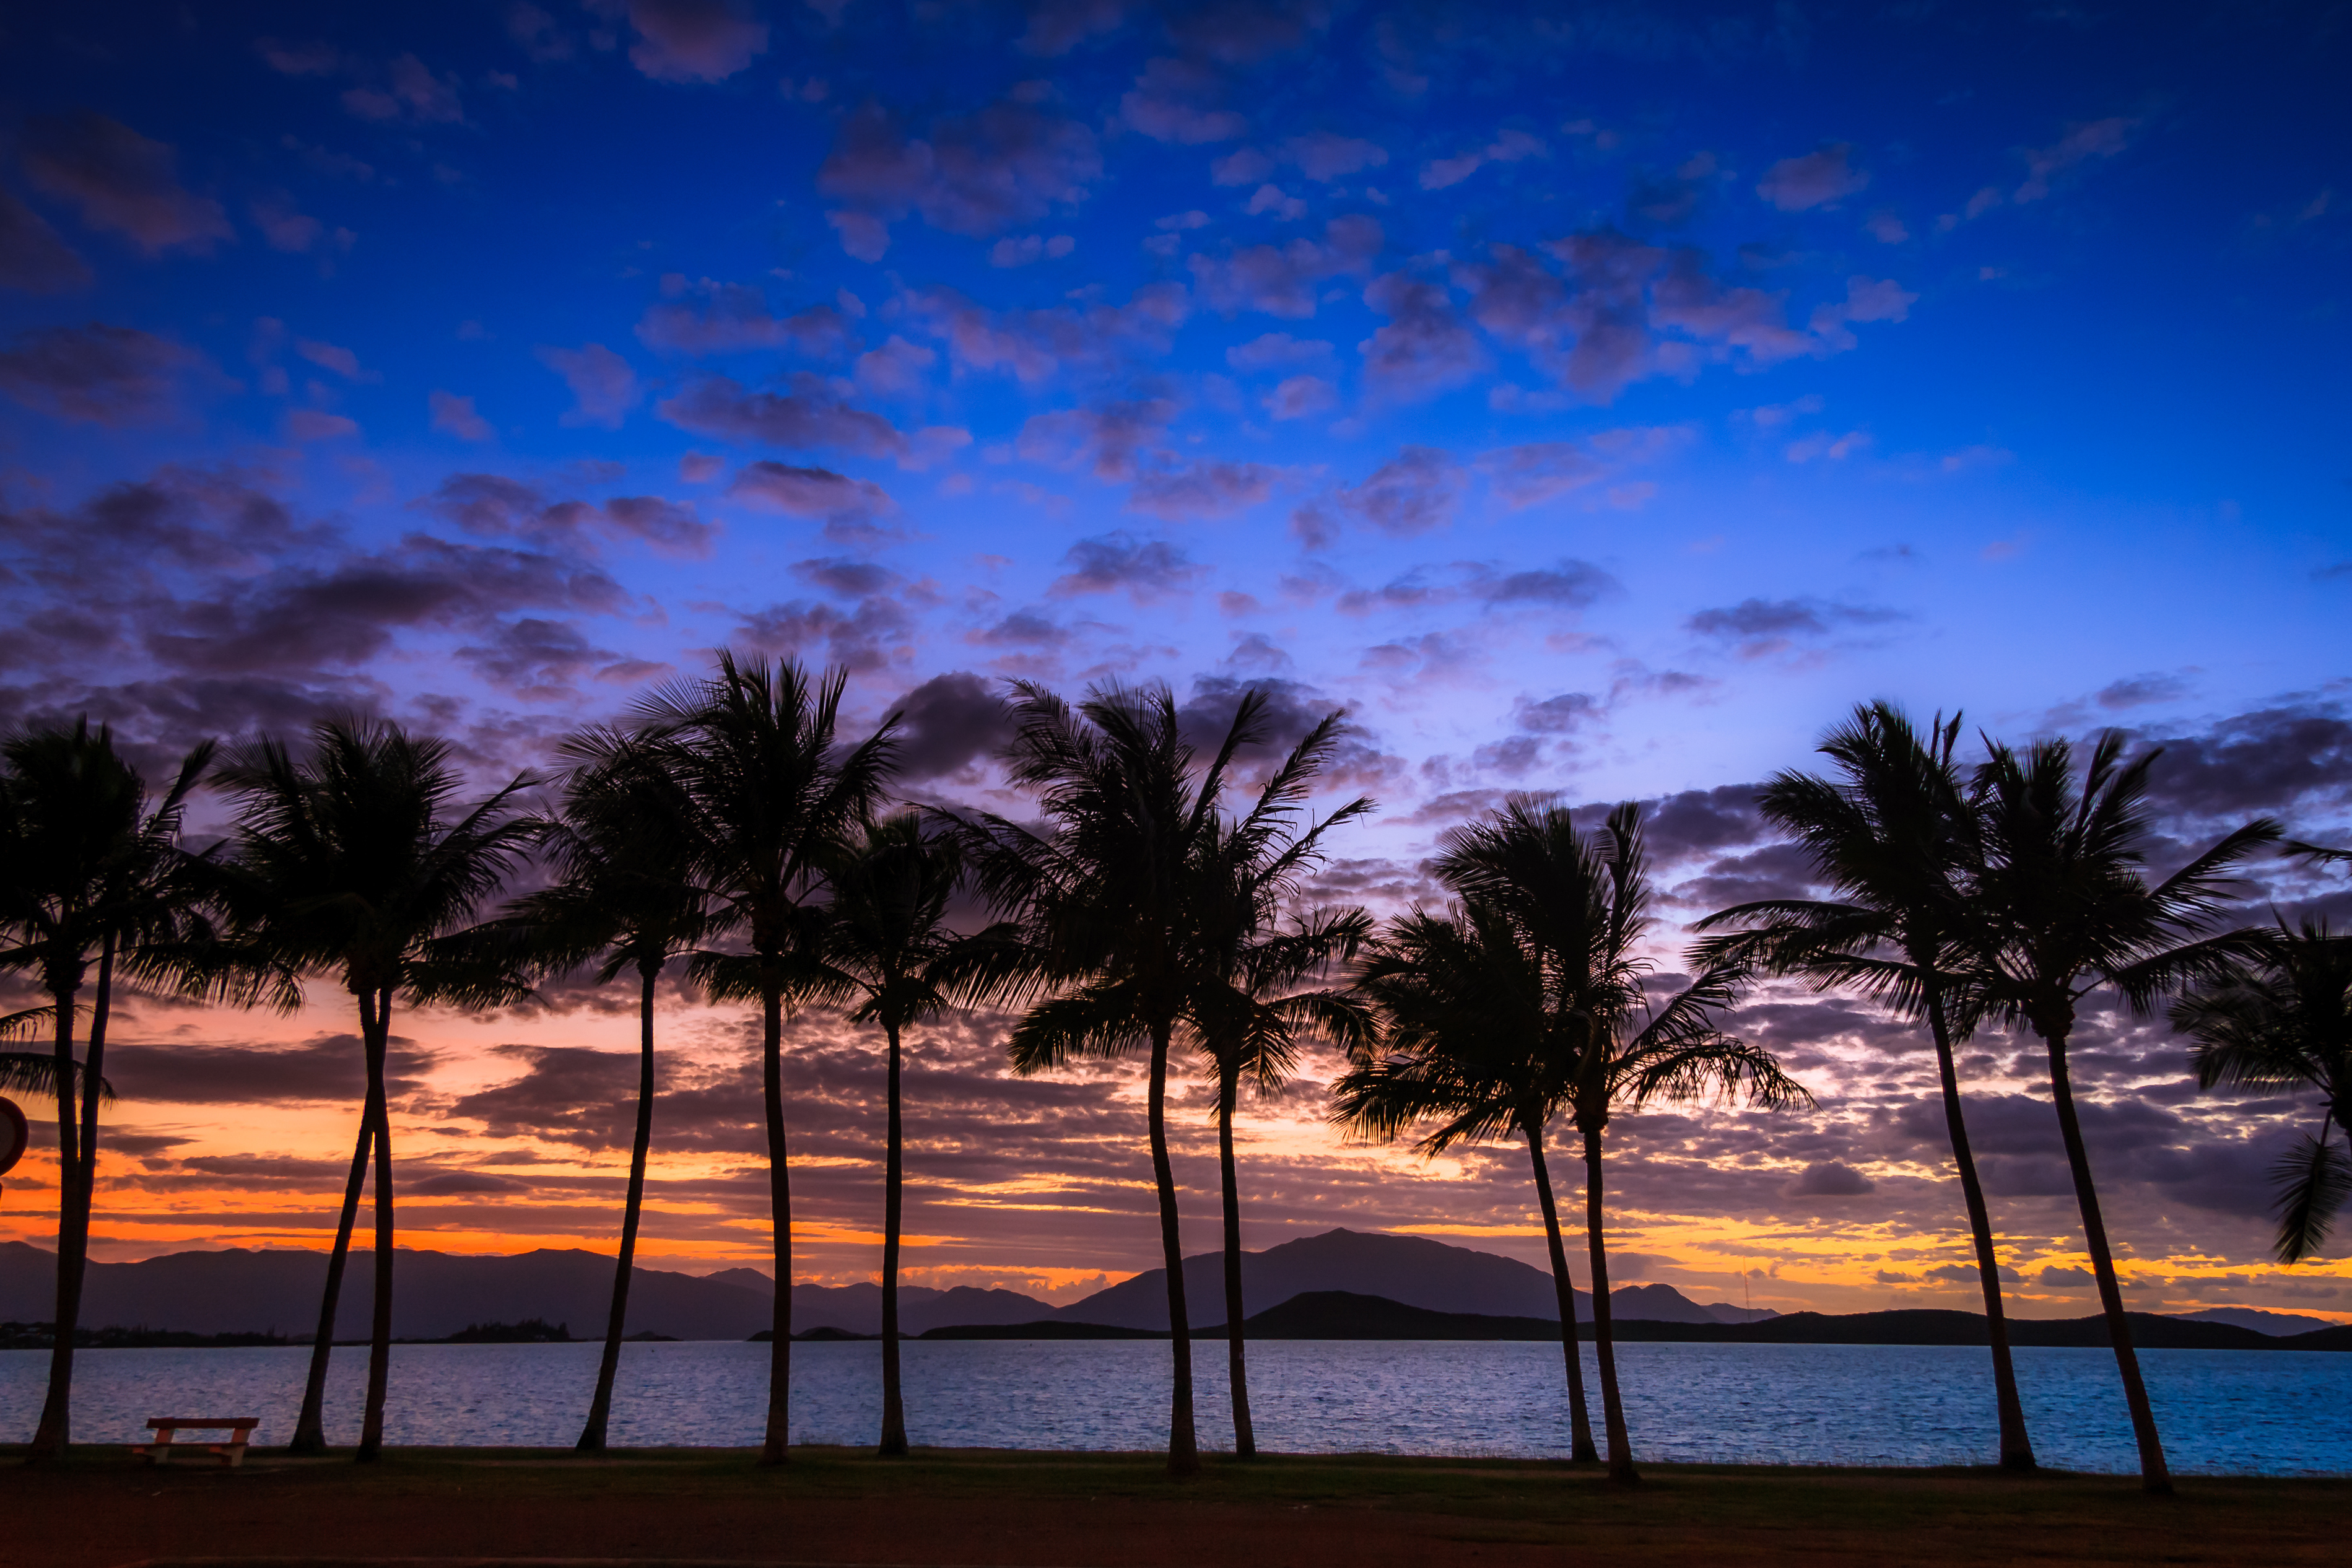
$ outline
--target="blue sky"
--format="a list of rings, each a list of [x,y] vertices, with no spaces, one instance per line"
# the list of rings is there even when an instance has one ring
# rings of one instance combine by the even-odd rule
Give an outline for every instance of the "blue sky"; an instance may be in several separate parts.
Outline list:
[[[725,643],[848,665],[865,716],[911,694],[934,798],[993,791],[972,696],[991,679],[1167,680],[1207,712],[1235,682],[1278,679],[1294,713],[1348,705],[1360,731],[1345,778],[1385,807],[1348,853],[1356,887],[1405,892],[1433,833],[1515,787],[1603,799],[1737,787],[1790,764],[1854,700],[1884,694],[2017,734],[2117,723],[2179,742],[2202,771],[2172,799],[2181,835],[2259,809],[2317,833],[2343,819],[2352,497],[2344,364],[2352,217],[2344,20],[2325,6],[1190,6],[554,0],[375,9],[94,5],[14,26],[0,105],[0,489],[6,510],[0,713],[104,715],[155,754],[352,704],[455,734],[484,775],[542,761],[551,739]],[[1679,879],[1734,877],[1754,837],[1673,846]],[[2194,1247],[2261,1253],[2242,1215],[2195,1231]]]

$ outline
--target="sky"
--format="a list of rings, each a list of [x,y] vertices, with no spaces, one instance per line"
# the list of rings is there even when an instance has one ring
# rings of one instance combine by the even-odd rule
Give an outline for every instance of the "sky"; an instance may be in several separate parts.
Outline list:
[[[1662,888],[1656,962],[1674,973],[1688,919],[1806,883],[1751,799],[1856,702],[1884,697],[2014,740],[2123,728],[2158,763],[2158,862],[2267,811],[2305,837],[2352,838],[2352,453],[2345,364],[2352,276],[2352,23],[2329,5],[1194,5],[604,0],[352,7],[90,4],[9,20],[0,79],[0,723],[102,718],[153,777],[203,738],[284,734],[345,710],[446,735],[485,791],[721,647],[847,668],[854,728],[904,715],[907,799],[1021,812],[992,764],[1003,681],[1169,683],[1202,734],[1264,684],[1286,737],[1340,708],[1352,727],[1320,806],[1368,793],[1379,816],[1339,833],[1316,893],[1391,913],[1437,896],[1423,867],[1438,835],[1517,790],[1648,803]],[[1972,1304],[1974,1284],[1929,1062],[1913,1034],[1853,999],[1768,988],[1731,1016],[1818,1097],[1806,1113],[1654,1108],[1612,1128],[1617,1276],[1784,1310]],[[349,999],[324,984],[288,1017],[133,1000],[117,1024],[96,1255],[326,1244],[355,1125],[360,1077]],[[395,1134],[404,1239],[453,1251],[613,1246],[635,1075],[633,996],[573,980],[510,1012],[399,1016]],[[1127,1066],[1021,1081],[1002,1066],[1003,1018],[963,1016],[910,1042],[909,1280],[1011,1286],[1065,1301],[1157,1261],[1137,1073]],[[2132,1303],[2154,1310],[2238,1302],[2352,1319],[2352,1260],[2272,1265],[2263,1168],[2318,1115],[2308,1101],[2199,1094],[2177,1037],[2095,1003],[2074,1068]],[[1323,1123],[1327,1057],[1241,1126],[1247,1245],[1349,1227],[1419,1233],[1542,1261],[1523,1150],[1416,1156],[1344,1142]],[[702,1272],[766,1258],[752,1018],[670,990],[644,1262]],[[847,1283],[878,1268],[881,1068],[872,1037],[813,1013],[788,1044],[799,1278]],[[2095,1309],[2036,1047],[1990,1031],[1963,1053],[1969,1107],[2018,1312],[2068,1317]],[[1210,1101],[1192,1085],[1174,1114],[1188,1250],[1216,1244]],[[2266,862],[2242,914],[2352,909],[2341,878]],[[0,1237],[53,1241],[54,1163],[38,1152],[6,1180]]]

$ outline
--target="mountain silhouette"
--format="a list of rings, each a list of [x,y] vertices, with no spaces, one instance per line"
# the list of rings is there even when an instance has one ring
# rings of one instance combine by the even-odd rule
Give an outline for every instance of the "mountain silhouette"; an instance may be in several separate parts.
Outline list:
[[[1559,1320],[1557,1296],[1550,1273],[1517,1260],[1423,1237],[1338,1229],[1241,1256],[1244,1320],[1303,1293],[1334,1291],[1377,1298],[1440,1313]],[[1139,1329],[1168,1329],[1165,1269],[1151,1269],[1053,1312],[1054,1320]],[[1748,1321],[1751,1314],[1727,1305],[1701,1306],[1668,1285],[1623,1287],[1611,1292],[1613,1313],[1642,1321],[1703,1323]],[[1189,1324],[1202,1327],[1225,1321],[1222,1252],[1188,1257],[1183,1265]],[[1591,1298],[1580,1289],[1575,1295],[1580,1318],[1589,1321]]]

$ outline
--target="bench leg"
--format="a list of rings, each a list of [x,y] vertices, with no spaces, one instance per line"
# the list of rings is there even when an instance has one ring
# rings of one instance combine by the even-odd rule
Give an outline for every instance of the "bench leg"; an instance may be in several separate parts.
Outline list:
[[[246,1453],[247,1443],[241,1440],[229,1445],[223,1455],[226,1464],[230,1468],[240,1468]]]

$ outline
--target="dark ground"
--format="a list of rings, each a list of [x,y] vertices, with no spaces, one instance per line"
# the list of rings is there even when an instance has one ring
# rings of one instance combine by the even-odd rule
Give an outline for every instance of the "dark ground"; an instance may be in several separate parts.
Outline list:
[[[1272,1458],[1247,1464],[1214,1458],[1193,1480],[1169,1480],[1157,1456],[928,1452],[891,1464],[842,1449],[802,1449],[784,1470],[760,1471],[741,1451],[635,1452],[600,1460],[529,1450],[400,1450],[375,1467],[253,1456],[242,1471],[176,1461],[163,1470],[100,1449],[60,1468],[25,1468],[19,1449],[0,1449],[0,1564],[100,1568],[152,1559],[305,1562],[361,1558],[693,1559],[871,1564],[1024,1564],[1037,1568],[1188,1568],[1239,1563],[1278,1568],[1427,1568],[1431,1564],[1811,1564],[2084,1563],[2290,1563],[2346,1562],[2352,1481],[2186,1479],[2172,1499],[2146,1498],[2127,1477],[1652,1466],[1636,1489],[1612,1489],[1595,1473],[1542,1462]]]

